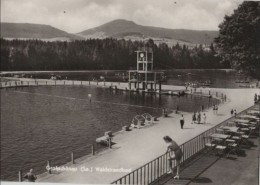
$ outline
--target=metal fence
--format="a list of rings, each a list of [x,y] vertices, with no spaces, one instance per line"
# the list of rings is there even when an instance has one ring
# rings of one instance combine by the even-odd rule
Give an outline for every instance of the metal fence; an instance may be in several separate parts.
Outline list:
[[[160,180],[161,179],[166,175],[168,170],[169,170],[168,163],[168,153],[166,153],[149,162],[130,173],[118,179],[111,183],[112,184],[132,184],[139,185],[137,184],[144,185],[155,184],[159,184]],[[215,133],[217,128],[227,125],[229,121],[230,121],[235,118],[233,116],[217,125],[202,133],[190,140],[179,146],[181,147],[183,154],[183,156],[180,164],[181,166],[190,159],[195,156],[201,152],[205,149],[205,138]],[[242,114],[247,111],[254,106],[253,106],[244,110],[237,115]],[[173,167],[176,168],[177,164],[175,160],[173,163]]]

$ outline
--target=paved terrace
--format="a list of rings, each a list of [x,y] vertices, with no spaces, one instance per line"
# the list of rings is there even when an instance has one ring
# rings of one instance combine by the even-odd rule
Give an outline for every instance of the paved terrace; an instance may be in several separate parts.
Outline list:
[[[213,185],[259,185],[259,131],[252,137],[254,138],[250,138],[251,146],[250,148],[244,148],[240,149],[238,155],[233,154],[228,157],[221,157],[211,154],[207,153],[203,153],[198,156],[188,163],[181,168],[180,176],[180,180],[173,179],[173,175],[168,175],[160,179],[159,182],[154,183],[154,184],[175,185],[175,184],[182,185],[188,185],[186,184],[195,185],[204,185],[208,184]]]

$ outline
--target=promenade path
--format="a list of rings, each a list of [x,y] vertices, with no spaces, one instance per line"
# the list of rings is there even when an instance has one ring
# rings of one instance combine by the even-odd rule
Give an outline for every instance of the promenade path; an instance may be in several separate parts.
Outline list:
[[[161,155],[166,152],[166,145],[163,140],[163,136],[168,135],[174,139],[179,145],[187,141],[230,117],[230,110],[235,108],[239,112],[253,105],[254,94],[259,93],[259,89],[224,89],[204,88],[201,90],[206,91],[210,90],[226,94],[227,98],[227,102],[219,105],[219,109],[217,114],[214,114],[211,108],[205,111],[207,118],[207,124],[191,124],[192,113],[182,112],[178,114],[172,113],[166,118],[161,118],[151,126],[126,132],[125,131],[119,132],[113,137],[113,142],[116,143],[113,147],[93,157],[80,161],[80,162],[70,166],[78,169],[76,172],[66,171],[56,174],[48,174],[37,179],[37,182],[47,182],[91,184],[108,184],[128,173],[114,172],[102,172],[96,171],[96,168],[103,168],[119,169],[119,168],[135,170],[137,168]],[[184,90],[184,87],[176,86],[163,85],[162,88],[172,90]],[[181,114],[184,114],[185,122],[184,129],[180,129],[179,119]],[[93,171],[84,172],[80,171],[82,167],[92,169]],[[127,83],[120,83],[119,87],[125,88]],[[200,91],[199,87],[196,91]]]

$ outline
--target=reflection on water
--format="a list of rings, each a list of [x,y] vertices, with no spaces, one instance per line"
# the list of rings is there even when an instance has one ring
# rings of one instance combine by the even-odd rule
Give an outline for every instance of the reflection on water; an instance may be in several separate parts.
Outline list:
[[[235,71],[229,70],[223,70],[213,69],[201,70],[197,69],[197,70],[193,69],[189,69],[183,70],[184,69],[180,70],[170,70],[165,72],[167,79],[166,84],[171,85],[183,85],[187,82],[196,83],[200,82],[202,83],[209,82],[211,83],[209,87],[220,88],[238,88],[240,84],[235,82],[239,80],[243,82],[246,78],[244,76],[238,75]]]
[[[117,92],[102,88],[90,87],[80,87],[58,86],[56,87],[36,87],[1,90],[1,172],[2,170],[1,178],[6,180],[17,180],[17,176],[18,170],[23,169],[24,172],[33,167],[36,173],[45,172],[46,161],[52,159],[52,165],[58,164],[59,165],[69,161],[71,151],[74,151],[76,156],[82,156],[90,153],[90,149],[89,144],[94,143],[96,138],[102,136],[106,130],[117,131],[125,125],[129,125],[132,119],[135,115],[147,112],[155,116],[160,116],[162,111],[162,106],[174,110],[177,104],[182,111],[198,111],[202,104],[206,107],[212,101],[216,101],[207,98],[195,97],[188,95],[180,98],[173,96],[160,96],[145,94],[137,94],[126,92]],[[92,94],[92,102],[90,103],[88,98],[88,94]],[[128,106],[127,104],[134,105],[139,106]],[[82,148],[76,151],[77,148]]]

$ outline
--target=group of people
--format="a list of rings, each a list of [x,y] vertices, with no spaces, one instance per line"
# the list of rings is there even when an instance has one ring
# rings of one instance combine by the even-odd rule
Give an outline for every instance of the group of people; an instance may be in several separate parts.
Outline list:
[[[205,124],[206,122],[206,118],[207,118],[205,113],[204,112],[202,116],[200,112],[196,113],[195,111],[194,114],[192,116],[192,120],[191,124],[196,124],[194,123],[201,124],[203,119],[203,123]],[[182,113],[181,115],[180,119],[180,123],[181,129],[183,129],[184,123],[184,117]]]
[[[202,114],[201,112],[194,112],[194,114],[192,116],[192,120],[191,124],[195,124],[195,123],[199,124],[204,123],[205,125],[206,121],[207,118],[205,113]],[[182,130],[185,122],[183,114],[181,114],[180,119],[180,126]],[[177,114],[177,109],[176,112]]]
[[[202,117],[200,112],[197,112],[199,113],[194,112],[194,114],[192,116],[192,122],[190,123],[195,124],[196,123],[201,124],[202,123],[202,119],[203,119],[203,123],[206,123],[206,115],[207,114],[203,113]]]

